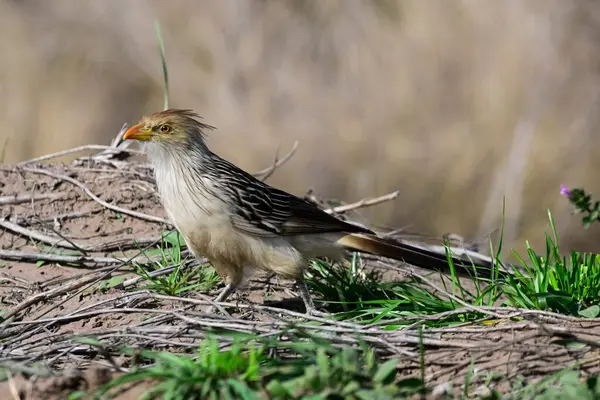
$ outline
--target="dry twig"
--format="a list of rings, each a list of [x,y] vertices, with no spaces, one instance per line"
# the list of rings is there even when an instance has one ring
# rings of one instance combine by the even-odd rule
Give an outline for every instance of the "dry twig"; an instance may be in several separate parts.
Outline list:
[[[66,197],[66,193],[47,193],[43,194],[39,194],[35,195],[28,194],[14,195],[4,196],[0,196],[0,205],[15,205],[29,202],[33,201],[46,200],[55,200],[62,199]]]
[[[385,195],[372,198],[366,198],[354,203],[338,206],[324,210],[326,212],[330,214],[335,213],[342,213],[358,209],[372,206],[380,204],[384,202],[390,201],[394,199],[399,195],[400,191],[394,191],[396,192],[389,193]]]
[[[22,170],[33,173],[46,175],[58,179],[66,181],[82,189],[90,198],[106,208],[144,220],[165,224],[171,226],[170,222],[162,218],[138,212],[109,204],[95,195],[85,184],[75,179],[65,175],[58,174],[39,168],[32,168],[24,167]]]
[[[22,166],[52,159],[87,150],[107,150],[111,152],[120,153],[142,154],[144,153],[137,150],[120,148],[104,145],[84,145],[76,147],[45,155],[35,158],[21,162],[16,164],[18,166]]]
[[[282,158],[278,160],[277,151],[275,157],[273,164],[269,167],[257,172],[252,174],[256,177],[262,177],[263,181],[267,180],[275,171],[279,167],[287,162],[295,153],[297,149],[299,142],[295,141],[293,146],[289,153]]]

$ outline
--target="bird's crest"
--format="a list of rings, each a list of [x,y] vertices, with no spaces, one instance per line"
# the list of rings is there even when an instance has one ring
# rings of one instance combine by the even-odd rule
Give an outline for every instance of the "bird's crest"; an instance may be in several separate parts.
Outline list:
[[[202,132],[205,130],[212,130],[217,129],[213,126],[199,121],[202,117],[191,109],[168,109],[156,112],[147,117],[150,120],[157,121],[173,122],[186,125],[194,126]]]

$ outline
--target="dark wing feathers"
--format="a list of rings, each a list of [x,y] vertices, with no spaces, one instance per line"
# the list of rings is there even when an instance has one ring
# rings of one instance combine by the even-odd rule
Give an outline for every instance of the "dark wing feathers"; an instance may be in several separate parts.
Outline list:
[[[212,175],[215,183],[220,186],[220,191],[230,198],[228,202],[232,207],[231,221],[236,228],[250,235],[267,237],[334,232],[356,232],[373,233],[369,230],[340,220],[322,210],[315,205],[305,200],[268,185],[230,163],[213,154],[214,159],[207,163],[208,175]]]

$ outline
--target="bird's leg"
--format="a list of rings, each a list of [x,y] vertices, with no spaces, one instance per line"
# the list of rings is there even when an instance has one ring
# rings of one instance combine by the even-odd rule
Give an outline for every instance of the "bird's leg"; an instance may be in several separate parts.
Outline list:
[[[297,279],[295,284],[299,287],[300,295],[304,303],[307,315],[311,313],[316,310],[307,285],[305,279]]]
[[[305,304],[306,314],[314,316],[324,317],[328,316],[328,314],[317,310],[315,306],[309,291],[306,281],[302,278],[296,280],[296,284],[298,287],[300,292],[300,296]]]
[[[238,287],[241,283],[244,276],[243,269],[231,263],[216,260],[211,263],[219,276],[223,277],[224,282],[226,285],[214,300],[215,303],[224,302]],[[215,314],[217,306],[213,305],[207,308],[206,312],[210,314]],[[217,307],[222,311],[224,311],[223,307]]]
[[[238,285],[232,284],[234,283],[228,283],[215,299],[214,301],[217,302],[224,302],[235,290],[237,286]]]
[[[224,302],[236,289],[238,285],[235,283],[228,283],[224,288],[214,300],[215,303],[222,302]],[[213,314],[216,312],[216,308],[218,308],[214,305],[212,305],[207,308],[206,312],[209,314]]]

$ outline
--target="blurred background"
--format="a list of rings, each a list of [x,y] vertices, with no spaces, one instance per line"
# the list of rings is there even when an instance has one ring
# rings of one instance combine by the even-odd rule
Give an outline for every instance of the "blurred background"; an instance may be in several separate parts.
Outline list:
[[[401,227],[430,236],[454,232],[489,249],[488,236],[500,227],[503,198],[506,202],[504,248],[522,251],[526,239],[541,251],[548,226],[547,208],[553,212],[564,250],[600,251],[598,228],[584,231],[565,198],[559,195],[560,185],[583,186],[594,194],[600,189],[597,181],[600,113],[600,3],[593,0],[370,0],[172,0],[168,1],[122,0],[0,0],[0,143],[6,164],[84,144],[109,144],[124,122],[135,123],[142,114],[163,109],[162,74],[154,28],[155,19],[161,23],[170,75],[170,106],[194,109],[218,129],[209,135],[209,145],[219,154],[252,172],[270,164],[278,147],[282,155],[298,140],[298,153],[270,179],[270,183],[302,196],[310,188],[320,197],[354,201],[400,189],[400,196],[393,202],[362,211],[364,217],[381,226]]]

